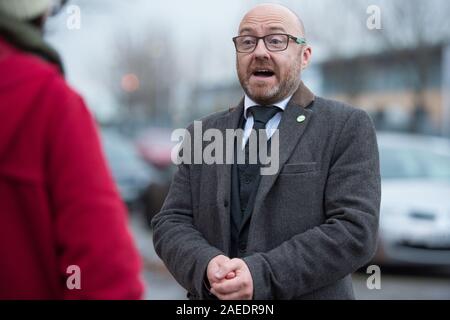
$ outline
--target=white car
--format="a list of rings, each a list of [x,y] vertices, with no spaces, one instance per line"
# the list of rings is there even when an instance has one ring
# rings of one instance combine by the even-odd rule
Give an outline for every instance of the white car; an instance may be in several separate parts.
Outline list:
[[[378,140],[380,152],[382,183],[382,194],[380,218],[380,226],[378,251],[373,262],[380,264],[401,265],[411,264],[420,265],[450,265],[450,140],[439,138],[402,134],[386,133],[378,133]]]

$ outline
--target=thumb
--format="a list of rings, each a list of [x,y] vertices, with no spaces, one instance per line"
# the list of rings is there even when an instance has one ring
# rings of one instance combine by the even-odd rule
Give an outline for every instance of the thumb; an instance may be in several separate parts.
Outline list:
[[[219,269],[215,274],[215,277],[219,280],[223,279],[226,275],[232,272],[235,274],[235,270],[239,269],[240,265],[240,260],[238,259],[232,259],[222,264]]]

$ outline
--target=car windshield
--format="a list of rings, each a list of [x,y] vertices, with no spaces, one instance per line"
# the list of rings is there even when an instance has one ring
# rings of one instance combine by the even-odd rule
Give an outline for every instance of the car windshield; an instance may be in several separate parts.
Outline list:
[[[386,147],[382,147],[380,150],[381,174],[384,179],[421,179],[442,180],[446,180],[450,181],[450,155],[429,150]]]

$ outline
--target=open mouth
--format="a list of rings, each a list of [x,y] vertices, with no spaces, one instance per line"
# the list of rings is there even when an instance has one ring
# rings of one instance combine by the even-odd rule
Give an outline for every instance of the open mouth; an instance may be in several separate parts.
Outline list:
[[[252,74],[253,76],[258,77],[265,78],[269,78],[275,75],[276,74],[272,71],[267,69],[257,69],[259,70],[255,70]]]

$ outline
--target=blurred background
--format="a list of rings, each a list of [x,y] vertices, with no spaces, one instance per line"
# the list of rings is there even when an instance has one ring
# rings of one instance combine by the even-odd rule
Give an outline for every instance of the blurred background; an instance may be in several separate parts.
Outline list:
[[[313,63],[303,74],[303,81],[318,95],[341,100],[364,109],[371,115],[378,130],[382,170],[382,203],[378,252],[373,262],[381,267],[381,290],[368,290],[366,283],[369,276],[364,268],[354,275],[354,287],[358,299],[450,299],[450,18],[450,2],[446,0],[340,0],[288,0],[272,2],[284,4],[298,13],[305,22],[308,42],[313,46]],[[105,152],[122,196],[130,210],[130,225],[145,262],[144,275],[148,283],[147,299],[185,299],[185,293],[168,272],[154,252],[149,221],[162,205],[174,171],[170,156],[172,145],[170,137],[173,128],[183,128],[190,122],[207,114],[237,105],[243,94],[235,73],[235,53],[231,38],[236,35],[238,24],[244,13],[253,6],[267,1],[222,0],[160,1],[130,0],[71,0],[47,21],[46,38],[61,54],[69,81],[84,97],[100,125]],[[73,17],[79,17],[79,24],[73,22]]]

